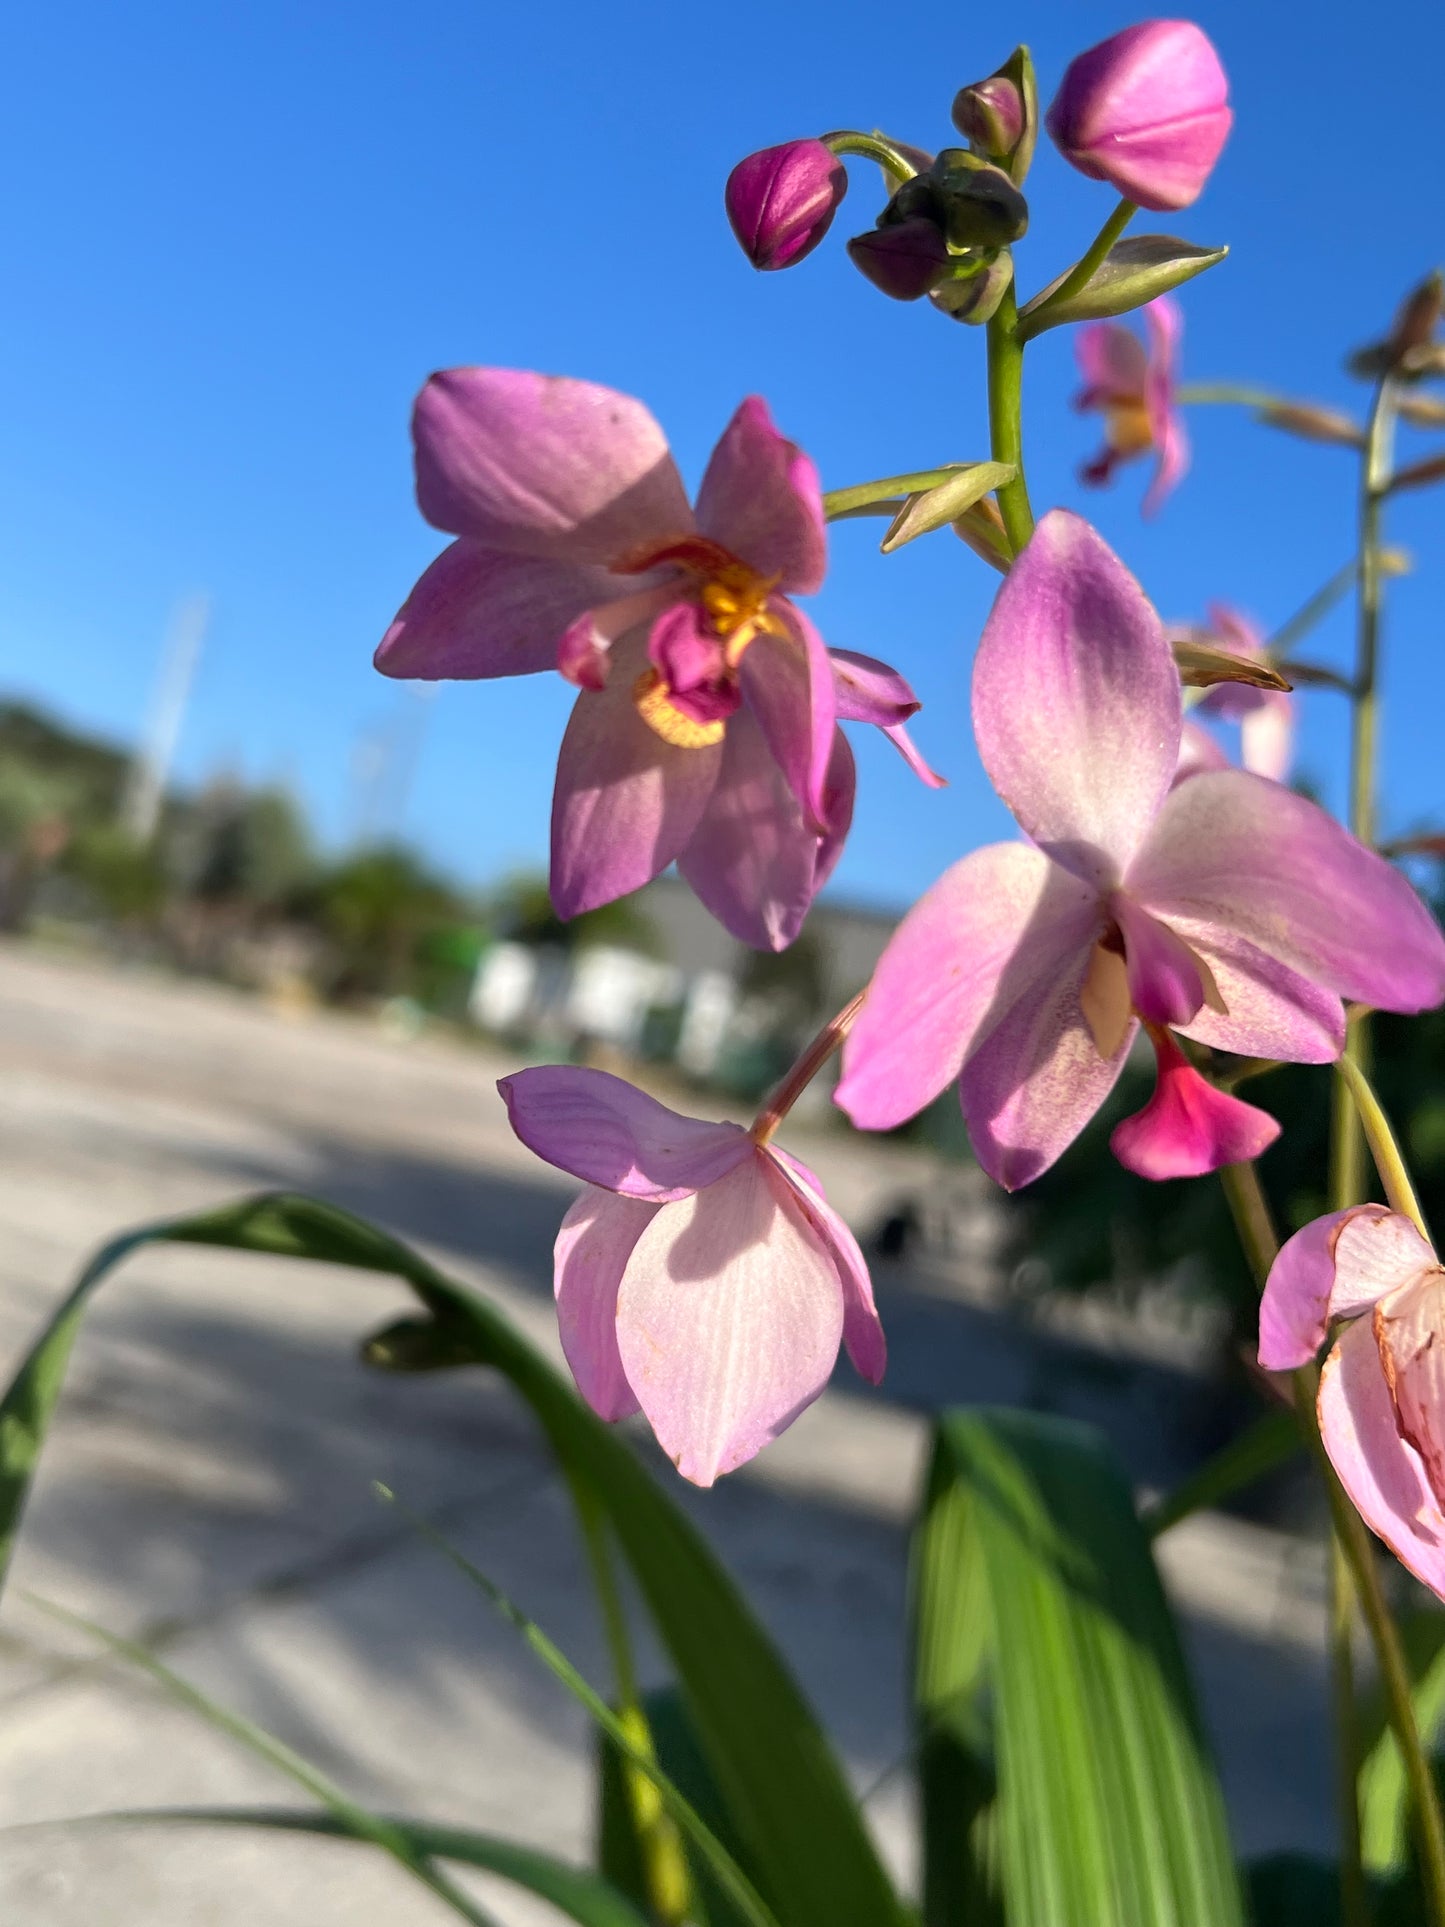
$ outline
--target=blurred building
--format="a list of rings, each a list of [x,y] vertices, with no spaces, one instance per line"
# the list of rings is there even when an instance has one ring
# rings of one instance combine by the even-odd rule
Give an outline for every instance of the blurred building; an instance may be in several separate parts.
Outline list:
[[[691,1077],[741,1091],[764,1088],[790,1059],[802,1039],[866,983],[897,921],[893,913],[824,901],[815,906],[800,938],[785,953],[757,953],[732,939],[681,881],[664,876],[634,898],[639,930],[646,932],[647,950],[619,935],[564,950],[554,944],[511,941],[493,944],[481,958],[471,992],[470,1015],[483,1028],[573,1051],[594,1042],[652,1061],[673,1063]]]

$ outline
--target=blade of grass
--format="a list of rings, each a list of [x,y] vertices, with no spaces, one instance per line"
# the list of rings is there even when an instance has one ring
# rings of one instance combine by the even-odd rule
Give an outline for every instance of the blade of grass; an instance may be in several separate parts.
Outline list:
[[[383,1851],[473,1927],[498,1927],[494,1919],[463,1893],[401,1829],[359,1805],[299,1754],[242,1716],[224,1708],[174,1672],[146,1648],[56,1604],[31,1595],[31,1603],[62,1622],[82,1632],[153,1679],[169,1696],[306,1790],[326,1808],[353,1837],[364,1840]]]

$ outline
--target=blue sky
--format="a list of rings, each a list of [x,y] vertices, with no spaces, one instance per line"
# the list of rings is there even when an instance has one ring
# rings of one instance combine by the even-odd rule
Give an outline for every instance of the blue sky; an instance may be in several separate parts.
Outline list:
[[[830,243],[792,273],[756,276],[735,249],[720,208],[727,169],[750,148],[839,125],[878,126],[921,146],[945,143],[952,92],[1029,39],[1047,98],[1071,54],[1139,16],[1126,7],[1042,0],[1026,9],[907,9],[750,0],[690,11],[623,0],[607,8],[254,0],[244,8],[136,3],[22,9],[6,25],[0,254],[6,291],[0,405],[0,690],[42,700],[77,722],[127,737],[141,726],[168,611],[186,592],[209,591],[216,615],[178,758],[187,779],[224,767],[292,782],[331,839],[354,824],[356,738],[392,726],[409,698],[369,668],[374,641],[439,541],[411,503],[407,422],[412,395],[430,368],[474,360],[580,375],[644,396],[667,430],[690,481],[740,396],[760,391],[833,485],[986,453],[982,333],[880,298],[849,268],[840,243],[876,212],[874,178],[861,163]],[[1204,199],[1185,214],[1140,222],[1233,247],[1232,259],[1185,291],[1187,377],[1238,377],[1358,407],[1365,393],[1340,372],[1344,347],[1383,328],[1399,293],[1440,258],[1442,9],[1432,0],[1378,8],[1209,0],[1196,10],[1233,77],[1236,130]],[[1194,410],[1195,470],[1155,524],[1140,522],[1137,467],[1110,494],[1085,496],[1073,479],[1097,426],[1068,412],[1072,350],[1063,330],[1030,349],[1026,422],[1034,503],[1083,505],[1170,617],[1222,596],[1276,623],[1350,555],[1352,458],[1250,427],[1238,411]],[[967,666],[995,581],[947,532],[881,559],[875,523],[838,529],[830,580],[813,611],[829,640],[895,661],[926,700],[916,734],[952,787],[925,794],[883,744],[861,743],[861,805],[836,890],[904,902],[968,847],[1008,830],[975,760],[966,719]],[[468,879],[543,859],[552,755],[571,696],[557,679],[446,686],[432,707],[404,827],[441,862]],[[1391,528],[1422,566],[1394,595],[1388,639],[1387,821],[1412,824],[1439,803],[1445,490],[1401,501]],[[1041,142],[1019,280],[1030,291],[1075,256],[1113,204]],[[1303,765],[1333,785],[1343,742],[1336,698],[1307,702]],[[1325,631],[1318,653],[1343,659],[1344,618]]]

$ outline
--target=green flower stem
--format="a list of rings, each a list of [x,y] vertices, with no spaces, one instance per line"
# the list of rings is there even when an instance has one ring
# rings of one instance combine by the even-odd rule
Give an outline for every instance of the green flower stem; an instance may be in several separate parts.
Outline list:
[[[1295,1413],[1324,1480],[1338,1554],[1345,1564],[1374,1650],[1390,1723],[1397,1741],[1411,1795],[1430,1927],[1445,1927],[1445,1827],[1430,1762],[1422,1744],[1414,1712],[1410,1674],[1400,1637],[1384,1595],[1371,1537],[1340,1484],[1324,1448],[1317,1415],[1318,1369],[1312,1363],[1291,1374]],[[1227,1166],[1219,1173],[1243,1249],[1261,1289],[1279,1248],[1272,1217],[1254,1164]],[[1345,1814],[1341,1829],[1346,1842],[1359,1823]],[[1335,1692],[1338,1705],[1344,1683],[1336,1676]],[[1353,1878],[1347,1873],[1343,1886],[1347,1894]],[[1358,1794],[1352,1788],[1348,1803],[1353,1806]],[[1347,1747],[1348,1732],[1340,1737]]]
[[[1018,333],[1018,312],[1015,288],[1011,281],[996,312],[987,324],[988,392],[992,456],[995,461],[1010,464],[1015,470],[1015,479],[997,488],[996,497],[1006,533],[1015,556],[1023,549],[1033,531],[1034,521],[1026,483],[1022,444],[1022,386],[1023,344]]]
[[[651,1732],[642,1704],[628,1625],[609,1544],[607,1523],[592,1490],[580,1480],[573,1480],[571,1488],[613,1667],[618,1717],[635,1747],[649,1759],[655,1757]],[[660,1927],[683,1927],[693,1916],[692,1884],[682,1843],[676,1825],[663,1806],[656,1785],[634,1761],[623,1758],[620,1763],[639,1846],[652,1917]]]
[[[1355,1594],[1350,1568],[1339,1537],[1332,1532],[1330,1571],[1330,1650],[1333,1720],[1336,1739],[1336,1802],[1340,1828],[1340,1894],[1342,1927],[1372,1927],[1372,1912],[1364,1869],[1358,1789],[1362,1750],[1354,1670],[1353,1640],[1356,1614]]]
[[[1388,375],[1377,386],[1368,422],[1360,483],[1358,557],[1358,627],[1352,715],[1349,792],[1349,827],[1362,843],[1372,846],[1376,835],[1376,770],[1378,731],[1378,669],[1383,572],[1381,566],[1382,504],[1390,486],[1395,412],[1393,382]],[[1340,1209],[1362,1200],[1365,1175],[1364,1144],[1360,1120],[1350,1093],[1340,1084],[1335,1091],[1332,1135],[1331,1194],[1333,1208]],[[1345,1057],[1368,1080],[1372,1056],[1368,1018],[1361,1013],[1348,1024]]]
[[[1363,1071],[1349,1057],[1342,1057],[1336,1068],[1361,1125],[1391,1208],[1410,1219],[1425,1240],[1433,1243],[1406,1163],[1386,1114]]]
[[[1175,400],[1181,405],[1239,405],[1254,408],[1269,408],[1288,404],[1288,398],[1273,392],[1241,384],[1223,383],[1181,384],[1175,391]]]
[[[822,136],[822,144],[839,157],[852,155],[874,160],[900,181],[912,180],[918,173],[918,167],[889,141],[879,135],[844,129],[831,132]]]
[[[1329,612],[1352,586],[1356,578],[1358,565],[1354,557],[1336,572],[1291,616],[1269,637],[1266,646],[1271,659],[1282,665],[1295,647]],[[1353,685],[1347,682],[1342,686],[1352,689]]]
[[[1030,336],[1049,326],[1046,317],[1059,306],[1071,299],[1087,285],[1106,258],[1137,210],[1136,204],[1122,197],[1086,252],[1042,303],[1029,316]]]
[[[829,521],[860,514],[894,512],[899,498],[939,486],[951,479],[966,464],[954,464],[923,471],[919,471],[883,478],[844,488],[825,492],[822,498],[825,516]]]

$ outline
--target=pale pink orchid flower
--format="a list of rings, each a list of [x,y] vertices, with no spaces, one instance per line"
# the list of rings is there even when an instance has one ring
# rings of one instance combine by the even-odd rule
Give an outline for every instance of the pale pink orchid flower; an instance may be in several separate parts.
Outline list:
[[[413,420],[418,502],[428,521],[458,537],[425,571],[382,641],[375,661],[384,674],[411,679],[492,678],[556,669],[581,689],[558,756],[552,820],[551,898],[566,919],[636,890],[672,864],[734,937],[762,949],[786,947],[840,855],[852,815],[856,769],[839,721],[876,723],[928,783],[937,784],[902,729],[919,704],[900,675],[870,657],[830,651],[791,597],[816,591],[825,577],[826,535],[819,481],[811,460],[776,430],[761,399],[743,401],[713,452],[693,510],[659,424],[638,400],[586,382],[503,369],[462,367],[434,375],[420,393]]]
[[[1276,781],[1286,780],[1293,755],[1294,705],[1290,692],[1263,689],[1240,683],[1221,683],[1207,690],[1195,707],[1195,714],[1240,725],[1240,760],[1244,769]],[[1265,639],[1252,620],[1228,605],[1216,602],[1210,605],[1208,639],[1227,652],[1249,660],[1262,661],[1267,658]]]
[[[860,1128],[893,1129],[958,1081],[964,1115],[979,1162],[1003,1186],[1016,1189],[1049,1168],[1105,1101],[1143,1023],[1159,1058],[1159,1087],[1149,1107],[1116,1129],[1112,1145],[1123,1163],[1149,1177],[1196,1175],[1254,1154],[1275,1136],[1274,1120],[1205,1083],[1169,1033],[1230,1052],[1312,1064],[1336,1059],[1344,1042],[1343,998],[1408,1013],[1445,1001],[1445,938],[1406,880],[1317,806],[1279,785],[1235,768],[1205,769],[1176,783],[1183,724],[1181,680],[1161,622],[1137,583],[1094,530],[1068,511],[1046,515],[1000,588],[975,659],[972,700],[974,731],[985,770],[1030,841],[981,848],[952,867],[909,912],[887,946],[845,1047],[838,1102]]]
[[[1285,1243],[1271,1268],[1261,1306],[1259,1360],[1267,1370],[1288,1371],[1312,1361],[1333,1329],[1335,1336],[1320,1375],[1318,1414],[1323,1442],[1344,1489],[1364,1520],[1421,1582],[1445,1599],[1445,1347],[1438,1341],[1445,1321],[1445,1276],[1436,1254],[1410,1219],[1379,1204],[1367,1203],[1315,1219]]]
[[[847,1225],[827,1204],[817,1177],[758,1131],[683,1117],[616,1076],[586,1067],[554,1066],[525,1070],[498,1082],[514,1132],[537,1155],[588,1185],[564,1218],[555,1246],[555,1290],[562,1347],[582,1397],[603,1419],[618,1420],[641,1410],[680,1474],[703,1487],[756,1455],[818,1398],[832,1374],[842,1342],[861,1376],[876,1385],[885,1371],[886,1348],[866,1263]]]
[[[1080,412],[1099,412],[1103,418],[1105,446],[1098,456],[1080,468],[1079,477],[1088,486],[1106,486],[1121,463],[1152,452],[1156,458],[1155,472],[1143,502],[1143,513],[1153,515],[1189,468],[1189,441],[1175,399],[1177,354],[1184,321],[1178,304],[1162,295],[1142,309],[1148,345],[1119,321],[1098,321],[1081,326],[1075,338],[1076,361],[1084,384],[1072,400]]]

